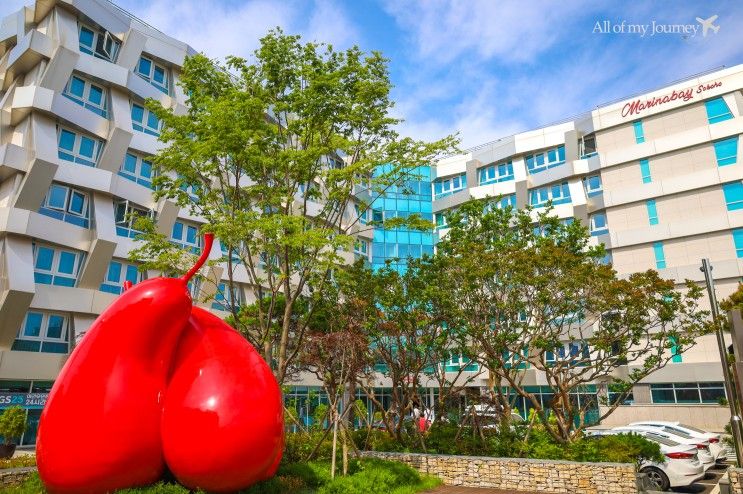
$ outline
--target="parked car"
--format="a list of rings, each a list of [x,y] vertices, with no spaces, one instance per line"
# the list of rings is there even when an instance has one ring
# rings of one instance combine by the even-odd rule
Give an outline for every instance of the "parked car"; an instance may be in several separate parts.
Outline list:
[[[693,446],[697,448],[698,457],[705,471],[715,465],[715,459],[708,448],[710,444],[706,439],[694,438],[682,432],[674,433],[660,429],[656,427],[651,427],[639,425],[627,425],[629,426],[617,427],[613,429],[625,432],[645,432],[652,433],[659,436],[664,437],[678,443]]]
[[[682,432],[692,437],[697,438],[705,439],[709,441],[709,446],[710,452],[716,461],[724,461],[728,453],[728,449],[722,439],[721,435],[716,433],[706,431],[683,423],[671,421],[643,421],[629,424],[631,426],[639,425],[644,426],[660,428],[669,432]]]
[[[661,490],[665,491],[673,487],[687,487],[705,476],[705,469],[699,460],[696,447],[692,445],[682,444],[650,431],[619,431],[615,429],[610,430],[592,430],[590,436],[594,437],[611,434],[637,434],[660,445],[661,452],[666,458],[663,463],[644,461],[639,466],[640,472],[646,474],[647,478]]]

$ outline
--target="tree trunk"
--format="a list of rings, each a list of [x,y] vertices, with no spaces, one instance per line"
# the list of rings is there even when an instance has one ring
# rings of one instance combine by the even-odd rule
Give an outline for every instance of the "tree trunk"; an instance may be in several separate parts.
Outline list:
[[[335,475],[336,467],[336,462],[337,440],[338,418],[337,411],[334,406],[333,417],[334,415],[333,428],[332,455],[331,458],[331,479],[334,479]]]

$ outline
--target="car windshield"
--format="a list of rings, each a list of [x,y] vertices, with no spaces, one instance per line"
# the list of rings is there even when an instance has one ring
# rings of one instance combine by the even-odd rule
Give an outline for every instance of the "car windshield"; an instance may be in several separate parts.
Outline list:
[[[678,424],[682,427],[689,430],[699,433],[707,433],[707,431],[701,429],[685,424]]]

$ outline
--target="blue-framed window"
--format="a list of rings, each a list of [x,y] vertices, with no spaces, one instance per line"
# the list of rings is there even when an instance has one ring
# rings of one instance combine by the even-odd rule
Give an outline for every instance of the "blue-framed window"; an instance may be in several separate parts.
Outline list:
[[[650,199],[646,201],[646,205],[648,216],[649,223],[652,227],[652,225],[657,225],[659,221],[658,220],[658,216],[656,203],[655,199]]]
[[[78,28],[79,50],[82,52],[108,61],[115,62],[120,48],[121,42],[113,36],[107,31],[103,31],[92,27],[92,26],[79,23]]]
[[[603,193],[602,184],[601,178],[599,174],[596,174],[585,177],[583,180],[584,187],[587,197],[595,196]]]
[[[362,239],[357,239],[354,243],[354,253],[359,256],[368,257],[369,247],[369,241]]]
[[[670,350],[672,357],[672,363],[682,363],[682,354],[679,353],[679,349],[677,345],[677,338],[672,336],[668,338],[671,345]]]
[[[169,71],[164,66],[145,56],[141,56],[136,69],[136,73],[165,94],[169,94]]]
[[[63,249],[50,246],[33,244],[34,276],[35,283],[69,287],[74,287],[77,281],[77,277],[82,263],[83,253],[81,252],[68,249]]]
[[[609,232],[607,224],[607,219],[605,213],[601,212],[602,213],[595,213],[591,215],[589,220],[590,226],[590,235],[595,236],[606,234]]]
[[[640,172],[643,183],[651,183],[652,179],[649,161],[648,159],[643,159],[639,161]]]
[[[155,136],[160,136],[161,122],[154,113],[140,104],[132,103],[131,106],[131,110],[132,126],[134,130]]]
[[[709,124],[713,124],[734,118],[728,106],[722,97],[718,97],[705,101],[705,107]]]
[[[514,179],[514,175],[512,161],[495,164],[492,164],[478,169],[479,185],[483,185],[500,182],[512,180]]]
[[[434,197],[438,199],[467,188],[466,174],[461,174],[452,177],[437,179],[434,183]]]
[[[13,344],[11,350],[19,351],[65,354],[69,352],[69,317],[62,314],[32,310],[27,312],[21,327]]]
[[[699,404],[703,403],[714,404],[719,404],[721,398],[725,398],[726,396],[723,382],[692,382],[690,383],[659,383],[650,385],[652,403],[657,404]]]
[[[228,283],[219,283],[214,298],[211,308],[215,310],[230,311],[234,308],[239,308],[243,300],[242,295],[242,291],[238,285],[234,283],[231,291],[228,287]]]
[[[143,275],[134,264],[125,261],[111,260],[104,281],[100,286],[101,291],[119,295],[123,290],[123,285],[124,281],[128,281],[134,284],[138,283],[142,280]]]
[[[571,198],[568,183],[567,181],[561,183],[529,190],[529,200],[531,205],[537,207],[544,207],[551,200],[553,205],[563,204],[571,202]]]
[[[743,209],[743,183],[739,181],[723,184],[722,187],[725,200],[728,211],[731,211]]]
[[[530,174],[535,174],[548,169],[561,165],[565,163],[565,151],[564,144],[555,148],[550,149],[543,152],[525,156],[526,167]]]
[[[100,139],[66,128],[58,127],[58,158],[87,166],[95,167],[104,143]]]
[[[448,220],[447,215],[450,211],[442,211],[435,214],[435,221],[436,229],[444,228],[448,228]]]
[[[142,232],[135,228],[136,220],[141,217],[154,219],[154,212],[143,207],[134,204],[127,200],[114,200],[114,215],[117,235],[124,237],[133,238]]]
[[[718,166],[724,166],[737,163],[738,136],[714,142],[713,145]]]
[[[241,260],[237,247],[233,247],[231,250],[225,242],[220,241],[220,247],[222,254],[225,258],[225,262],[228,262],[227,255],[231,256],[232,264],[241,264]]]
[[[653,248],[655,259],[656,265],[656,269],[662,269],[666,268],[666,263],[664,251],[663,244],[662,242],[656,242],[653,244]]]
[[[366,225],[368,221],[368,218],[369,210],[365,205],[365,209],[363,210],[362,211],[361,207],[357,204],[354,205],[355,212],[358,218],[358,221],[360,225]]]
[[[445,372],[458,372],[461,370],[465,372],[475,372],[479,369],[479,365],[475,362],[469,358],[463,355],[459,354],[453,354],[448,360],[444,361],[444,366]]]
[[[201,249],[201,237],[198,233],[198,226],[194,223],[188,222],[181,220],[176,220],[173,226],[171,237],[174,243],[181,247],[190,251],[195,254],[199,254]]]
[[[89,80],[77,75],[72,75],[69,80],[63,91],[63,95],[72,101],[97,114],[105,118],[107,117],[107,96],[106,89],[101,85],[94,83]]]
[[[122,177],[151,189],[153,189],[152,181],[154,177],[153,163],[151,159],[129,152],[125,154],[125,158],[118,173]]]
[[[743,229],[736,229],[732,231],[733,240],[736,252],[736,258],[743,258]]]
[[[579,145],[579,153],[582,159],[588,158],[597,154],[597,150],[595,136],[594,134],[589,134],[580,138]]]
[[[500,200],[492,204],[497,208],[504,209],[509,206],[515,209],[517,207],[516,202],[516,194],[506,195],[502,196]]]
[[[90,216],[89,197],[87,193],[65,185],[53,183],[50,188],[38,213],[85,228],[90,228]]]
[[[636,143],[641,143],[645,142],[644,130],[643,127],[642,120],[638,120],[633,122],[634,136],[635,134]]]

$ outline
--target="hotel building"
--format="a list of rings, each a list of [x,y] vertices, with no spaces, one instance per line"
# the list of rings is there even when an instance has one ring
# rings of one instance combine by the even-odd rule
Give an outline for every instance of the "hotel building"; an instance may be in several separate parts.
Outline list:
[[[177,83],[184,57],[195,51],[104,0],[41,0],[3,18],[0,26],[0,407],[18,403],[29,410],[30,425],[22,443],[33,444],[39,414],[47,392],[75,342],[121,291],[124,280],[139,281],[144,275],[126,257],[136,243],[129,213],[156,216],[158,230],[185,248],[200,248],[199,220],[169,200],[154,201],[151,192],[153,173],[151,158],[163,145],[157,141],[160,123],[142,104],[148,96],[179,112],[185,112],[185,96]],[[711,259],[720,300],[732,292],[743,278],[743,168],[740,139],[743,128],[743,64],[679,82],[652,92],[624,99],[562,123],[506,137],[421,168],[405,194],[392,191],[384,197],[368,198],[373,206],[361,223],[419,212],[437,225],[433,232],[376,229],[361,234],[354,255],[367,257],[373,267],[390,260],[403,270],[406,258],[433,252],[437,238],[446,233],[445,212],[472,198],[501,195],[503,204],[540,207],[550,200],[558,217],[579,219],[589,226],[595,242],[602,242],[620,275],[653,268],[669,279],[703,281],[699,267],[702,256]],[[634,388],[631,404],[620,407],[607,424],[642,418],[675,418],[704,427],[721,428],[728,411],[717,402],[724,393],[715,336],[710,336]],[[203,272],[215,282],[192,287],[199,300],[209,295],[209,285],[221,287],[205,305],[222,316],[225,303],[240,303],[252,298],[246,284],[224,299],[220,267]],[[308,380],[295,387],[288,397],[304,398],[318,384]],[[527,381],[548,400],[542,377],[527,368]],[[473,390],[486,386],[488,375],[474,371]],[[219,259],[223,251],[215,245],[210,258]]]

